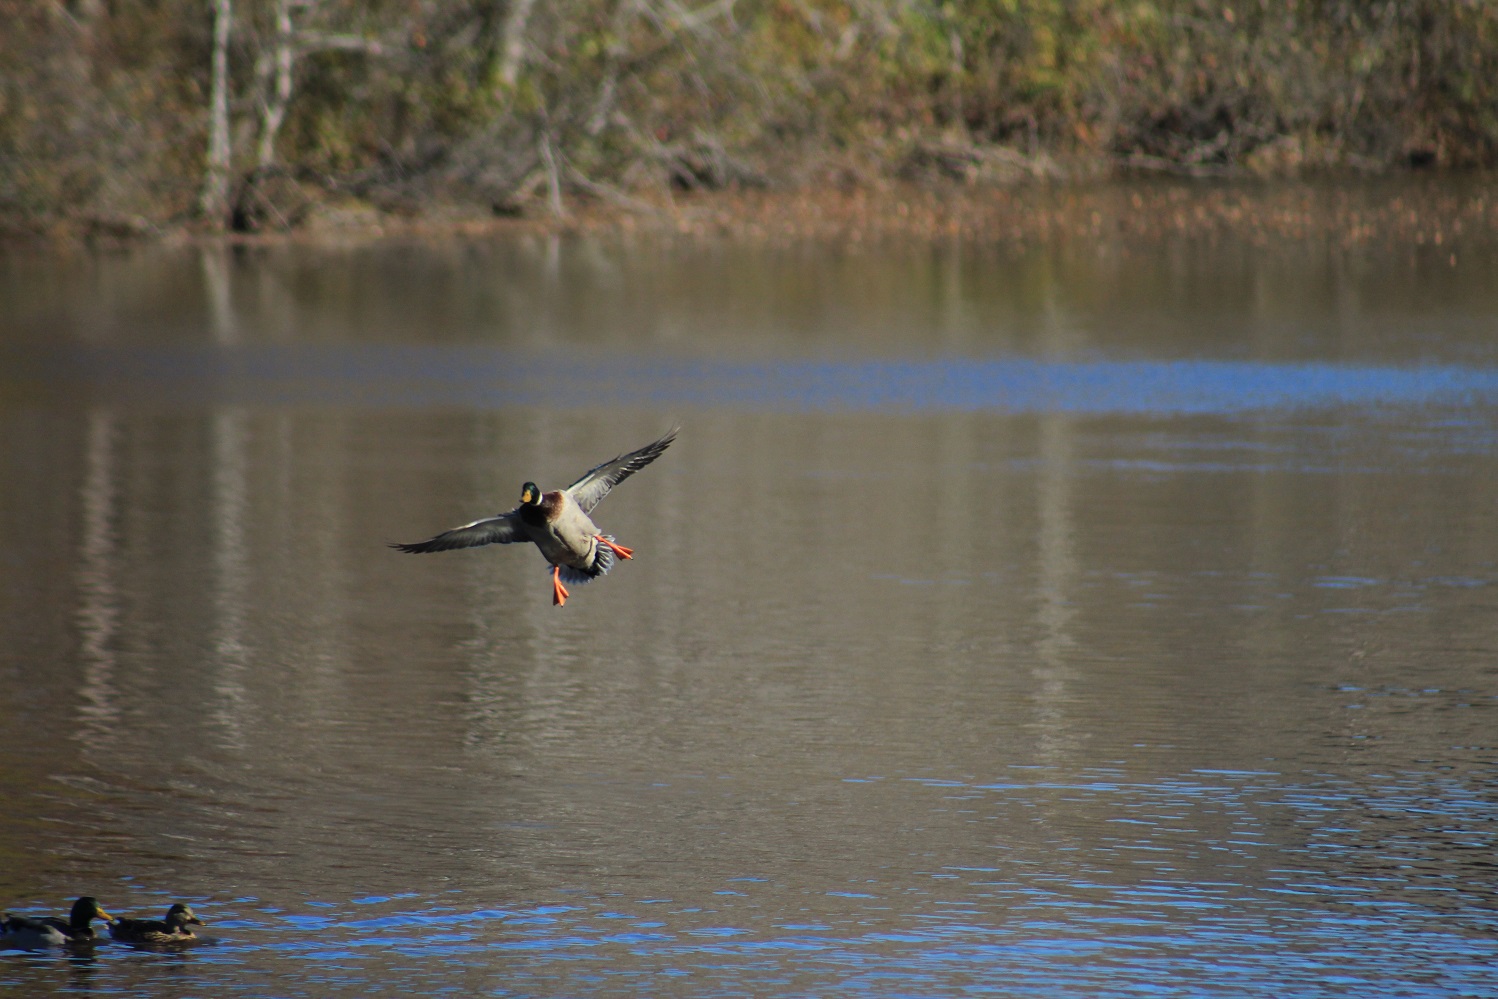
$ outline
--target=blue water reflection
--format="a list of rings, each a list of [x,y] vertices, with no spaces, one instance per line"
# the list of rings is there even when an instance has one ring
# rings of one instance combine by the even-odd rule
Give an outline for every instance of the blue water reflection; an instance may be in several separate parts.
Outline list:
[[[1365,801],[1365,785],[1337,775],[1202,769],[1163,779],[1137,780],[1118,767],[1069,772],[1043,767],[1015,767],[1000,781],[926,777],[848,781],[865,792],[927,795],[924,810],[935,816],[954,799],[972,804],[970,822],[988,822],[1013,809],[1049,809],[1056,835],[1033,854],[995,830],[992,867],[933,862],[910,870],[879,869],[857,883],[823,883],[755,875],[729,876],[678,898],[580,890],[526,903],[473,906],[483,888],[306,902],[304,912],[259,905],[251,897],[224,904],[193,900],[212,926],[204,945],[165,958],[105,944],[92,956],[94,985],[112,991],[149,978],[156,959],[176,961],[174,984],[186,990],[234,986],[236,994],[291,996],[403,994],[757,996],[873,995],[904,996],[992,995],[1034,997],[1177,995],[1275,997],[1331,988],[1371,995],[1488,995],[1498,982],[1493,919],[1475,915],[1495,897],[1484,873],[1495,846],[1490,794],[1472,775],[1393,775],[1378,802]],[[0,963],[0,985],[36,985],[47,980],[47,961]],[[1096,805],[1111,811],[1117,835],[1096,835],[1064,821]],[[1429,838],[1414,852],[1406,844],[1423,830]],[[1133,879],[1117,878],[1120,863],[1138,871]]]
[[[1409,366],[1206,360],[1049,360],[1019,357],[888,360],[780,360],[759,362],[694,360],[633,355],[583,357],[470,346],[270,347],[83,350],[14,354],[7,365],[7,381],[89,385],[107,392],[182,403],[330,404],[379,407],[468,406],[730,406],[783,411],[893,411],[1190,415],[1376,406],[1477,406],[1498,401],[1498,370],[1447,364]]]

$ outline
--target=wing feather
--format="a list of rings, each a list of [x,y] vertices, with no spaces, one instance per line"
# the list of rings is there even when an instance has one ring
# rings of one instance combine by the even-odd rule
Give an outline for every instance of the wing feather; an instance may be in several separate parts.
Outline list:
[[[658,458],[674,440],[680,428],[673,428],[657,440],[637,450],[618,456],[591,469],[565,490],[582,509],[584,513],[590,513],[612,489],[626,478]]]
[[[529,540],[523,530],[516,510],[494,517],[486,518],[441,533],[424,541],[413,543],[391,543],[390,547],[409,553],[426,553],[473,547],[496,543],[503,544]]]

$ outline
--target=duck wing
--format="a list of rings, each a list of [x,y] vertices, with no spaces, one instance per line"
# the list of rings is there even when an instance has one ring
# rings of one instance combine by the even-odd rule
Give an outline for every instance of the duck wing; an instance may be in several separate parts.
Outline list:
[[[634,451],[618,456],[591,469],[565,490],[585,513],[590,513],[615,486],[659,457],[674,440],[680,428],[674,428],[655,441]]]
[[[474,547],[490,544],[504,544],[530,540],[523,530],[517,511],[511,511],[504,514],[479,520],[441,533],[424,541],[413,543],[391,543],[390,547],[409,553],[426,553]]]
[[[68,922],[54,917],[30,917],[6,913],[0,921],[0,927],[7,932],[21,932],[44,933],[50,930],[61,932],[69,930]]]
[[[7,913],[0,920],[0,946],[28,949],[40,947],[62,945],[73,939],[68,933],[49,924],[46,919],[14,915]]]
[[[144,918],[119,918],[109,925],[110,936],[117,940],[147,940],[159,937],[173,938],[193,936],[189,931],[181,930],[167,921]]]
[[[121,917],[109,924],[108,928],[111,936],[117,939],[126,939],[151,930],[166,930],[165,924],[154,920],[125,917]]]

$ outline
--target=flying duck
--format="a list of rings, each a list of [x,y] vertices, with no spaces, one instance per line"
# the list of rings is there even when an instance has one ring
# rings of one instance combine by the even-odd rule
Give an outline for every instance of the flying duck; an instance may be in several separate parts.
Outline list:
[[[113,918],[99,906],[95,898],[86,896],[76,900],[66,920],[58,917],[27,917],[5,913],[0,919],[0,946],[27,949],[91,942],[97,937],[91,923],[96,918],[112,922]]]
[[[589,516],[612,488],[659,457],[674,440],[678,427],[646,446],[597,465],[563,490],[542,492],[534,482],[523,483],[519,505],[511,511],[454,528],[421,542],[389,546],[407,553],[427,553],[499,543],[533,542],[551,565],[554,606],[563,606],[570,594],[565,584],[582,584],[607,573],[617,558],[632,559],[634,550],[617,544],[612,536],[604,535]]]
[[[113,940],[136,943],[172,943],[197,939],[190,926],[203,924],[203,920],[196,916],[187,904],[178,902],[170,906],[163,920],[119,918],[109,924],[109,931]]]

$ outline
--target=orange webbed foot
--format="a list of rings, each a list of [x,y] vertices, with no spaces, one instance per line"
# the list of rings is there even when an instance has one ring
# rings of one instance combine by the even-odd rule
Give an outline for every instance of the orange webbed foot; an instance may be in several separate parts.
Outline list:
[[[570,594],[559,578],[560,570],[560,566],[553,566],[553,600],[554,606],[563,606]]]
[[[622,546],[600,535],[595,535],[596,540],[607,547],[619,557],[625,559],[632,559],[634,550],[630,548]]]

